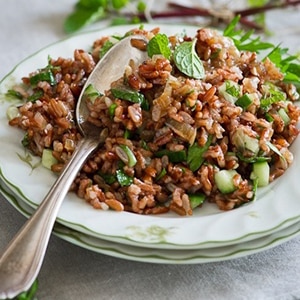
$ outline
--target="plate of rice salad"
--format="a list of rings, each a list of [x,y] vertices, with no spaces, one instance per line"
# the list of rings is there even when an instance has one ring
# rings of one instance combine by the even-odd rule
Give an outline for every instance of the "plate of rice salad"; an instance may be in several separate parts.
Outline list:
[[[112,84],[109,91],[97,91],[91,86],[87,89],[86,98],[90,111],[90,120],[101,128],[102,144],[87,161],[75,180],[59,212],[58,222],[87,234],[115,242],[153,248],[186,249],[220,246],[251,240],[271,233],[295,223],[300,217],[300,190],[297,185],[300,146],[298,138],[300,113],[297,88],[299,67],[294,56],[283,56],[287,51],[271,44],[262,42],[246,33],[238,39],[232,22],[223,33],[210,28],[182,27],[171,25],[150,25],[113,27],[72,36],[39,51],[20,63],[1,82],[1,128],[0,153],[1,177],[7,187],[19,194],[26,203],[34,207],[40,203],[75,148],[77,142],[81,137],[74,121],[74,110],[77,99],[88,76],[106,51],[126,35],[136,33],[145,35],[149,41],[144,47],[150,58],[138,66],[131,63],[124,67],[124,76]],[[257,53],[265,49],[268,54],[262,59]]]

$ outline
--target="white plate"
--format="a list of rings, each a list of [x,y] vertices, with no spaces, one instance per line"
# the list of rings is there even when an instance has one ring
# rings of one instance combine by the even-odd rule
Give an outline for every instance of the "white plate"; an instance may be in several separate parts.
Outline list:
[[[232,211],[224,212],[217,209],[215,205],[206,204],[191,217],[180,217],[171,213],[154,216],[145,216],[126,212],[104,211],[96,210],[71,193],[67,196],[59,212],[58,222],[83,233],[103,239],[124,244],[153,248],[180,249],[196,249],[229,245],[256,239],[287,227],[296,222],[300,217],[300,190],[298,182],[300,159],[300,141],[298,137],[292,148],[295,158],[294,164],[283,176],[267,187],[259,190],[257,200]],[[17,154],[24,155],[24,150],[20,143],[22,136],[22,132],[7,125],[6,110],[9,105],[3,94],[14,82],[20,82],[21,76],[26,76],[30,72],[47,65],[48,54],[54,58],[61,57],[72,57],[75,48],[89,49],[95,39],[108,34],[123,34],[134,26],[122,26],[120,27],[113,27],[74,36],[49,46],[32,55],[14,68],[0,83],[1,102],[0,119],[0,157],[1,177],[10,188],[18,193],[27,204],[34,207],[40,203],[55,180],[55,176],[46,169],[40,166],[33,170],[25,163],[21,161]],[[189,34],[195,34],[197,28],[188,26],[184,27],[168,25],[161,25],[161,30],[167,34],[180,33],[184,30]],[[145,25],[145,28],[153,28],[155,25]]]
[[[292,239],[300,234],[300,222],[297,222],[292,225],[273,233],[260,238],[245,242],[224,246],[212,248],[178,250],[162,249],[154,249],[121,244],[105,240],[85,234],[56,223],[54,227],[53,233],[60,238],[83,248],[99,253],[123,259],[142,262],[155,263],[180,264],[195,264],[212,262],[228,260],[242,257],[270,249]],[[19,212],[28,217],[32,214],[33,209],[18,197],[14,196],[8,188],[0,185],[0,192]]]

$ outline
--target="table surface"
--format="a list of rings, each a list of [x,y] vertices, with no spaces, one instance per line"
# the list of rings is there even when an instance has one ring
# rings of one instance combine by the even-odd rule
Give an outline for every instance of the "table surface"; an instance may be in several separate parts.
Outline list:
[[[225,261],[201,264],[184,265],[143,263],[119,259],[89,251],[52,236],[42,268],[39,275],[39,286],[37,294],[38,299],[141,299],[281,299],[300,299],[300,236],[271,249],[244,257]],[[67,36],[63,31],[63,21],[73,8],[75,0],[56,0],[48,1],[30,0],[24,1],[16,0],[0,1],[0,50],[2,54],[0,58],[0,78],[2,78],[20,61],[41,48]],[[294,51],[300,51],[300,30],[297,26],[300,9],[295,8],[284,12],[274,11],[267,14],[267,22],[273,35],[271,39],[276,42],[282,42]],[[0,252],[24,222],[25,218],[10,205],[4,198],[0,195]],[[99,22],[97,26],[103,26]]]

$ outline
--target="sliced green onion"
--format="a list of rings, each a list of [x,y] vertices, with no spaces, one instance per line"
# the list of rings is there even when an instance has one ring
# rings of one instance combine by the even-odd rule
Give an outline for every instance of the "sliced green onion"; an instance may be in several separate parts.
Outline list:
[[[108,109],[108,111],[110,118],[113,118],[115,114],[115,111],[117,107],[117,105],[118,104],[114,103],[110,105]]]
[[[116,149],[116,153],[121,160],[130,167],[133,167],[137,162],[137,160],[132,150],[126,145],[120,144],[122,145],[117,146]]]
[[[165,168],[164,167],[155,179],[157,181],[158,181],[162,178],[167,174],[167,172]]]
[[[235,103],[238,106],[243,107],[241,108],[246,109],[252,102],[251,96],[248,94],[244,94],[244,95],[237,99]]]
[[[278,115],[280,116],[283,121],[285,125],[285,126],[289,124],[290,122],[290,118],[285,109],[284,108],[280,108],[278,111]]]
[[[201,205],[205,200],[206,196],[203,194],[197,193],[199,194],[189,194],[189,198],[191,207],[193,209]]]

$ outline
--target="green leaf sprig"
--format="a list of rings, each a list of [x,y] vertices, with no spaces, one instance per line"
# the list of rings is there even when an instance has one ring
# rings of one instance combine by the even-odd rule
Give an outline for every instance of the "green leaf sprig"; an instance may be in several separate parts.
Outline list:
[[[249,51],[258,53],[262,50],[271,49],[269,48],[274,48],[274,44],[266,42],[262,42],[260,37],[253,38],[252,36],[254,32],[254,30],[250,30],[246,32],[242,30],[238,30],[236,29],[238,22],[239,24],[240,16],[236,15],[224,30],[223,33],[224,36],[230,37],[233,41],[238,50],[243,51]]]
[[[277,66],[284,75],[284,80],[285,82],[294,84],[300,90],[300,60],[298,56],[288,54],[288,49],[280,47],[280,45],[276,46],[274,44],[266,42],[262,42],[260,37],[253,38],[253,30],[246,32],[242,30],[237,30],[236,28],[240,18],[240,16],[236,16],[228,25],[223,31],[223,35],[231,38],[237,48],[241,51],[249,51],[258,53],[262,50],[270,50],[270,52],[266,55],[265,59],[268,58]]]
[[[138,17],[135,17],[128,20],[124,17],[120,17],[120,11],[128,5],[130,1],[128,0],[78,0],[76,4],[72,13],[66,18],[63,26],[66,33],[73,33],[79,30],[88,25],[96,22],[96,21],[105,19],[105,18],[113,16],[112,24],[115,25],[129,23],[139,23],[140,21]],[[146,4],[142,1],[138,1],[136,4],[136,8],[137,12],[141,12],[145,10]]]

